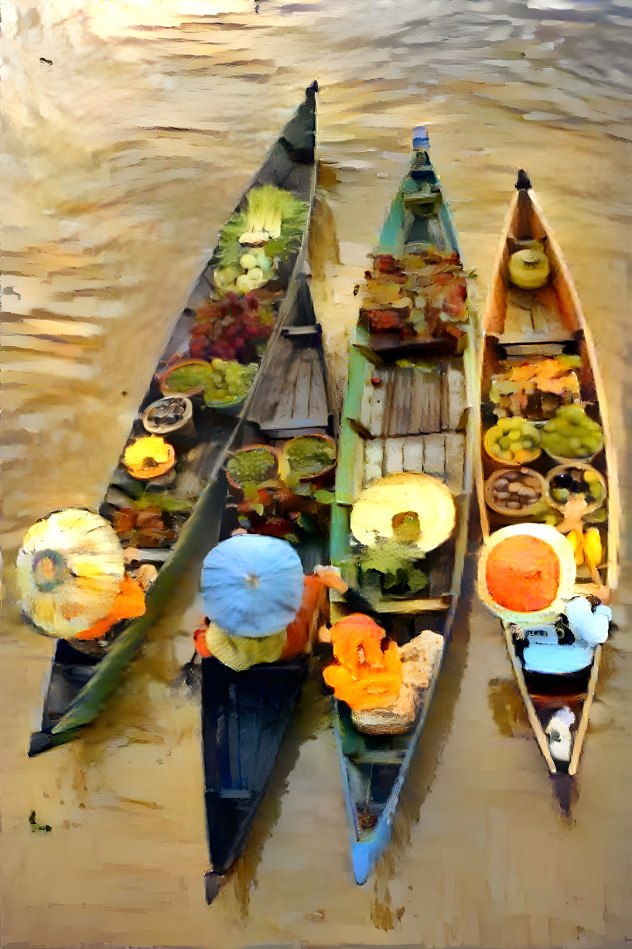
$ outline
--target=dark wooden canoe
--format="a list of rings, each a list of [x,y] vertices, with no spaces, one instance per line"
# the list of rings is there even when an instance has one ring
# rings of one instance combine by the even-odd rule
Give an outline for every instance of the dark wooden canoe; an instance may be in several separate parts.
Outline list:
[[[177,580],[196,547],[200,528],[223,497],[222,487],[215,484],[227,452],[242,429],[256,391],[257,378],[239,414],[230,415],[197,405],[194,413],[195,443],[178,447],[177,484],[155,493],[159,503],[169,496],[185,502],[181,510],[167,517],[165,538],[159,547],[138,547],[132,536],[123,543],[136,549],[134,564],[153,563],[160,572],[148,595],[146,613],[138,619],[118,625],[113,636],[95,648],[83,646],[77,641],[58,641],[45,696],[41,729],[32,735],[29,750],[31,756],[75,738],[80,729],[96,717],[142,643],[145,634],[171,596]],[[269,183],[291,192],[312,208],[317,170],[315,148],[317,83],[307,89],[305,99],[285,128],[246,190],[236,210],[244,209],[251,189]],[[219,257],[219,245],[201,275],[173,331],[129,435],[145,434],[141,419],[142,410],[162,396],[158,376],[177,355],[187,356],[197,308],[205,303],[213,287],[213,276]],[[273,303],[275,314],[274,328],[260,361],[259,374],[273,362],[282,329],[295,304],[297,275],[302,271],[307,248],[308,214],[302,239],[279,268],[277,283],[278,294]],[[115,472],[100,512],[112,520],[118,510],[134,506],[140,485],[119,466]]]
[[[207,829],[211,869],[205,874],[206,901],[214,899],[223,878],[243,852],[256,812],[265,794],[307,670],[307,654],[281,662],[261,664],[237,673],[214,658],[202,659],[202,725]],[[329,407],[328,385],[319,324],[315,320],[307,283],[301,282],[295,312],[289,318],[279,340],[273,362],[261,380],[257,397],[238,441],[243,445],[270,445],[281,450],[289,437],[311,434],[335,435],[334,417]],[[306,573],[328,561],[329,505],[298,496],[295,510],[291,500],[283,500],[282,519],[290,519],[285,527],[277,525],[280,533],[289,528]],[[228,492],[219,532],[220,541],[230,536],[236,528],[269,532],[274,527],[278,504],[269,509],[267,528],[256,513],[245,516],[233,493]],[[316,626],[326,619],[327,596],[312,620]],[[333,498],[333,470],[327,476],[330,491],[320,487]]]
[[[452,629],[466,551],[475,431],[473,405],[476,373],[472,319],[467,304],[455,322],[439,306],[427,310],[427,320],[413,332],[407,319],[395,330],[379,331],[390,322],[378,305],[364,303],[351,346],[348,379],[341,425],[335,508],[332,512],[331,561],[340,568],[351,589],[344,600],[337,596],[332,604],[332,621],[353,610],[369,613],[400,646],[427,628],[444,638],[415,721],[405,735],[364,735],[355,726],[347,704],[335,702],[335,724],[355,880],[364,884],[388,843],[399,796],[426,719]],[[400,472],[424,473],[440,479],[454,495],[457,525],[451,537],[428,556],[429,585],[420,594],[395,598],[362,573],[351,560],[359,548],[350,530],[351,511],[361,491],[381,477]],[[382,231],[377,254],[404,259],[413,253],[450,255],[460,272],[460,253],[455,228],[437,175],[424,147],[414,144],[411,166],[400,187]],[[436,288],[436,278],[424,279],[416,285]],[[433,511],[418,512],[421,520],[433,518]],[[389,269],[389,260],[376,261],[374,265]],[[415,270],[414,261],[403,268],[411,275]],[[423,258],[418,265],[419,273],[425,269]],[[392,322],[397,325],[399,318],[396,309]],[[461,270],[462,290],[467,286]]]
[[[544,216],[526,175],[521,171],[506,218],[494,266],[483,319],[484,341],[481,357],[481,463],[476,472],[483,539],[510,521],[486,505],[484,481],[498,466],[483,449],[484,434],[496,421],[497,404],[491,397],[493,379],[511,367],[562,355],[580,356],[580,365],[575,371],[580,385],[576,399],[603,429],[604,447],[591,463],[606,479],[609,492],[601,509],[585,519],[586,525],[597,524],[604,554],[595,574],[586,566],[578,566],[575,589],[578,594],[589,594],[602,584],[614,589],[617,583],[619,518],[618,511],[618,485],[603,388],[592,338],[569,270],[554,234]],[[526,673],[507,623],[502,622],[507,647],[518,686],[540,750],[552,775],[575,775],[584,741],[601,659],[601,645],[595,649],[590,667],[583,676],[534,676]],[[541,290],[519,290],[508,279],[508,257],[518,249],[530,247],[535,241],[542,245],[550,264],[550,278]],[[565,705],[572,711],[575,720],[571,728],[570,760],[560,760],[552,755],[546,728],[551,719]],[[560,463],[543,452],[537,459],[524,463],[544,476]],[[538,419],[528,403],[523,414],[530,419]],[[518,523],[521,518],[511,517],[511,523]]]

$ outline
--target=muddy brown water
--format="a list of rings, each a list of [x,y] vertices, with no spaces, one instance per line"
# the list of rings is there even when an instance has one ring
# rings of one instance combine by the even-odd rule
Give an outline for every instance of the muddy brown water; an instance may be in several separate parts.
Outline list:
[[[2,474],[5,586],[1,648],[2,945],[7,947],[144,946],[234,947],[266,944],[538,947],[619,944],[632,935],[632,674],[627,496],[631,458],[627,430],[631,413],[629,319],[632,17],[629,2],[446,0],[301,0],[234,0],[52,0],[5,4],[3,262]],[[158,355],[221,226],[280,128],[314,77],[320,82],[320,182],[311,243],[313,291],[339,400],[344,386],[346,341],[357,314],[353,291],[408,160],[410,129],[424,121],[461,238],[465,262],[476,269],[481,306],[516,169],[525,166],[570,264],[599,349],[620,471],[623,508],[620,588],[615,598],[616,629],[608,645],[570,818],[562,815],[515,691],[499,627],[467,588],[454,642],[402,803],[392,842],[373,879],[362,889],[352,883],[335,745],[318,681],[309,682],[243,859],[211,908],[202,899],[206,862],[198,701],[178,676],[199,611],[194,574],[184,583],[101,720],[78,741],[30,761],[24,752],[41,710],[41,688],[54,646],[21,623],[12,598],[12,563],[22,534],[34,519],[60,507],[98,504]]]

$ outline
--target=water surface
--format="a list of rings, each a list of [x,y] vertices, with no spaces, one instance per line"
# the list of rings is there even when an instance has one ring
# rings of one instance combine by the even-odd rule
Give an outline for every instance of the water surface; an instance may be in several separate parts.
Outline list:
[[[51,1],[3,8],[5,34],[3,208],[3,503],[6,580],[2,650],[2,816],[3,942],[4,946],[158,945],[224,948],[268,943],[535,947],[618,944],[632,935],[632,664],[628,626],[630,591],[627,500],[631,457],[626,431],[631,409],[629,366],[631,8],[629,2],[398,0],[259,0]],[[335,746],[318,684],[310,682],[243,860],[212,907],[204,906],[202,879],[206,866],[198,701],[178,677],[199,612],[195,576],[181,589],[101,721],[82,740],[30,761],[24,752],[41,710],[41,686],[54,646],[21,624],[11,598],[11,562],[24,531],[33,520],[65,505],[97,507],[159,353],[224,220],[312,79],[320,81],[320,182],[311,246],[314,295],[339,402],[344,388],[346,341],[357,314],[354,290],[408,159],[411,128],[425,122],[469,266],[477,269],[481,305],[517,167],[526,167],[569,261],[598,345],[620,469],[623,506],[622,582],[614,611],[619,627],[608,646],[570,820],[561,814],[516,694],[499,628],[472,596],[466,597],[454,644],[403,800],[392,845],[367,887],[352,884]],[[49,833],[28,823],[31,811]]]

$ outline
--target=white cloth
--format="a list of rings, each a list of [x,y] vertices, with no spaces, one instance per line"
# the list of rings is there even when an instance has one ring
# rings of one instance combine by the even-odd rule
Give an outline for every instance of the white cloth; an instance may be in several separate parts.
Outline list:
[[[589,601],[583,597],[575,597],[568,603],[565,611],[571,631],[575,637],[592,646],[605,642],[608,636],[609,624],[612,618],[612,611],[606,604],[599,604],[593,613]]]
[[[609,623],[612,616],[610,608],[603,604],[598,605],[593,614],[589,601],[583,597],[575,597],[567,604],[566,613],[570,628],[575,638],[575,643],[560,646],[554,626],[548,624],[525,629],[529,644],[523,655],[524,667],[526,671],[548,674],[560,674],[576,672],[589,666],[592,661],[595,646],[607,640]]]

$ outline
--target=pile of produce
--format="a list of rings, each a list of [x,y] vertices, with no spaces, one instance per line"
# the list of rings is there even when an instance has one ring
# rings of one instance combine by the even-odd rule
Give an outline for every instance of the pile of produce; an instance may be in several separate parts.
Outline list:
[[[596,568],[601,564],[603,553],[603,548],[599,531],[597,527],[590,527],[585,531],[575,528],[566,535],[573,549],[576,566],[580,567],[585,564],[591,569]]]
[[[594,469],[588,466],[577,464],[565,466],[561,469],[554,469],[549,476],[549,492],[553,501],[560,505],[564,505],[572,498],[582,495],[585,499],[588,506],[601,503],[606,497],[606,489],[598,472]]]
[[[162,476],[172,469],[176,461],[175,451],[172,445],[159,436],[155,435],[150,435],[145,437],[137,438],[128,445],[123,454],[122,461],[124,466],[132,477],[142,480],[147,480]]]
[[[211,371],[205,383],[204,392],[204,401],[209,405],[227,404],[240,401],[246,398],[258,369],[258,363],[244,365],[235,361],[226,361],[214,358],[210,365]]]
[[[540,434],[537,428],[529,421],[517,416],[510,418],[501,418],[498,423],[490,428],[485,435],[485,449],[491,456],[509,463],[523,464],[532,460],[540,453]]]
[[[599,423],[589,418],[584,409],[578,405],[560,406],[554,417],[547,422],[542,432],[541,439],[542,448],[550,455],[554,457],[571,458],[589,457],[599,451],[603,446],[603,436],[602,429]]]
[[[543,490],[543,482],[538,473],[528,468],[501,470],[486,483],[486,496],[488,501],[498,509],[512,516],[526,515],[542,498]]]
[[[275,478],[278,471],[277,458],[274,452],[268,447],[261,445],[238,451],[230,459],[227,464],[227,470],[233,482],[237,485],[242,487],[247,484],[261,485]]]
[[[520,415],[527,418],[543,419],[551,417],[560,405],[569,404],[579,398],[580,390],[579,381],[574,369],[581,366],[581,357],[560,355],[556,358],[548,358],[512,366],[505,371],[494,376],[491,384],[489,398],[497,407],[494,411],[498,417]]]
[[[299,477],[316,476],[329,470],[336,461],[336,446],[332,440],[313,435],[306,435],[293,438],[287,443],[284,452],[284,457],[291,472]]]
[[[404,734],[411,729],[419,713],[423,700],[423,693],[430,686],[436,663],[443,649],[444,640],[441,635],[427,628],[398,650],[402,663],[403,679],[398,696],[394,701],[381,707],[369,710],[352,712],[352,720],[358,731],[367,734]]]
[[[170,515],[158,507],[146,507],[141,510],[134,508],[125,508],[117,510],[112,517],[112,525],[120,541],[127,545],[139,548],[157,548],[169,546],[173,543],[176,537],[172,519]]]
[[[228,292],[222,300],[212,301],[197,311],[196,316],[197,321],[192,332],[190,350],[191,357],[209,360],[215,357],[228,360],[237,359],[244,362],[252,361],[256,356],[256,343],[265,340],[271,335],[274,323],[274,316],[270,306],[262,304],[254,294],[248,293],[243,297],[234,292]]]
[[[466,276],[457,253],[446,254],[433,250],[404,254],[400,260],[391,255],[377,255],[373,257],[373,269],[366,272],[366,285],[360,312],[361,318],[371,333],[394,333],[405,339],[420,337],[430,339],[448,336],[459,338],[465,333],[460,325],[469,319],[466,304],[467,287]]]
[[[219,238],[220,258],[214,274],[215,289],[221,294],[231,290],[243,293],[262,287],[273,277],[277,259],[287,259],[299,246],[305,229],[310,205],[298,199],[289,192],[271,185],[253,188],[248,194],[246,210],[235,214],[223,228]]]

